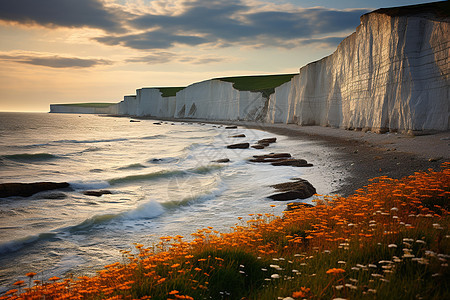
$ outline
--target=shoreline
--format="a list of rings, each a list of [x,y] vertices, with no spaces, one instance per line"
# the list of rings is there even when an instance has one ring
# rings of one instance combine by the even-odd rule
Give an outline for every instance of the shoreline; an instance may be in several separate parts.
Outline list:
[[[415,172],[431,169],[438,170],[443,162],[450,161],[450,131],[439,132],[426,135],[414,136],[398,133],[387,133],[381,134],[369,132],[344,130],[343,129],[319,126],[300,126],[293,124],[275,124],[239,121],[220,121],[196,119],[177,119],[125,116],[135,119],[148,119],[172,122],[201,123],[210,124],[235,125],[251,129],[257,129],[275,134],[282,135],[292,139],[298,139],[314,141],[336,153],[342,167],[349,176],[345,178],[335,178],[335,182],[339,182],[339,187],[335,192],[343,196],[349,196],[359,189],[369,184],[369,180],[376,177],[385,176],[396,179],[411,175]],[[338,170],[331,169],[330,172],[336,174]]]

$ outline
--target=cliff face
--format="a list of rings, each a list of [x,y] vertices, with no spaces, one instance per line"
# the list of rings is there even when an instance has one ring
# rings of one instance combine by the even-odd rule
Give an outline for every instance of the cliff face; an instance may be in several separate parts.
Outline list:
[[[264,120],[266,116],[266,110],[265,110],[267,99],[264,98],[260,92],[241,91],[234,89],[232,83],[219,80],[209,80],[191,85],[177,93],[176,98],[175,118],[195,118],[217,120],[247,120],[251,121],[260,120]]]
[[[279,106],[279,111],[284,111],[287,101],[287,115],[281,114],[280,118],[274,118],[269,114],[268,121],[294,123],[301,125],[317,125],[347,128],[371,128],[377,130],[398,130],[402,131],[417,130],[449,130],[449,79],[450,67],[449,56],[450,48],[449,19],[437,19],[433,15],[421,14],[410,16],[392,16],[376,12],[361,16],[361,24],[354,33],[343,41],[332,55],[301,68],[299,74],[292,79],[290,84],[284,84],[276,89],[276,94],[271,97],[269,107]],[[287,98],[277,96],[289,94]]]

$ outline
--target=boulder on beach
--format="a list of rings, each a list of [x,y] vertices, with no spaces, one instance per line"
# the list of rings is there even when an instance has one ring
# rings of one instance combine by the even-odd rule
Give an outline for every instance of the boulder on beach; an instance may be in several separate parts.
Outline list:
[[[6,183],[0,184],[0,198],[15,196],[29,197],[39,192],[51,190],[68,188],[70,185],[66,182],[54,183],[56,182],[37,182],[35,183]]]
[[[313,165],[308,163],[307,162],[307,161],[303,159],[283,159],[281,160],[273,161],[270,163],[274,166],[285,166],[304,167],[308,167]]]
[[[239,134],[235,135],[229,137],[231,138],[241,138],[246,137],[245,134]]]
[[[291,154],[289,153],[269,153],[271,154],[261,155],[255,155],[252,157],[257,158],[265,159],[274,158],[287,158],[291,157]]]
[[[271,187],[275,188],[280,193],[274,194],[268,197],[273,200],[279,201],[283,201],[299,199],[304,199],[308,198],[312,196],[317,192],[313,185],[306,180],[302,179],[297,179],[299,180],[289,182],[272,185]]]
[[[258,144],[262,144],[269,143],[267,144],[274,143],[275,143],[277,139],[275,138],[265,138],[260,140],[259,139]]]
[[[84,191],[83,194],[88,196],[92,196],[99,197],[105,194],[112,194],[112,192],[108,190],[100,190],[96,191],[94,190],[90,190],[88,191]]]
[[[235,125],[230,125],[232,126],[226,126],[225,129],[235,129],[239,128]]]
[[[229,149],[246,149],[250,147],[250,144],[248,143],[237,143],[239,144],[235,144],[229,145],[226,147]]]
[[[230,159],[226,158],[222,158],[224,159],[219,159],[212,162],[222,163],[225,163],[230,162]]]
[[[255,149],[263,149],[266,147],[264,145],[257,144],[250,146]]]

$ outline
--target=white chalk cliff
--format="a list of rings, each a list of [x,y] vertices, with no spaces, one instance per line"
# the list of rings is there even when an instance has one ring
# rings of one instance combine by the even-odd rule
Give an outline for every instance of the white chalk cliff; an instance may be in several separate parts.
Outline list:
[[[450,20],[448,16],[438,15],[434,12],[421,11],[409,13],[391,14],[389,9],[376,11],[362,16],[360,25],[354,33],[341,42],[334,53],[329,56],[305,66],[291,80],[277,87],[268,99],[262,92],[241,91],[234,88],[232,83],[214,79],[193,84],[177,92],[176,96],[164,97],[158,88],[145,88],[137,90],[136,96],[127,96],[114,108],[117,114],[169,118],[192,118],[210,120],[243,120],[276,123],[292,123],[300,125],[314,125],[329,126],[350,129],[370,129],[380,131],[404,131],[449,130],[450,108],[450,64],[449,60],[450,48]],[[57,112],[52,106],[51,112]]]
[[[288,84],[278,87],[269,104],[270,108],[278,105],[283,113],[274,117],[269,116],[269,121],[278,122],[295,123],[301,125],[317,125],[347,128],[360,128],[385,129],[405,131],[410,130],[448,130],[449,126],[450,46],[449,19],[439,19],[429,14],[393,17],[383,13],[374,12],[361,17],[361,24],[353,34],[346,38],[332,55],[301,68],[299,74]]]

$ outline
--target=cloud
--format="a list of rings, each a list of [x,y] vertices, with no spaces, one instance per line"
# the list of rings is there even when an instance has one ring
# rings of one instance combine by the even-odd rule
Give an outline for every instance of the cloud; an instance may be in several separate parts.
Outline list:
[[[119,45],[135,49],[143,50],[154,49],[165,49],[170,48],[176,44],[181,44],[193,46],[210,42],[206,39],[198,36],[193,36],[182,34],[175,34],[163,29],[158,30],[148,31],[143,33],[118,36],[107,36],[94,38],[94,40],[107,45]]]
[[[211,43],[226,45],[252,45],[275,46],[289,48],[300,44],[300,40],[345,31],[353,31],[359,23],[359,17],[368,11],[363,9],[353,10],[337,10],[318,7],[303,9],[278,10],[274,7],[259,8],[241,0],[218,1],[214,0],[193,0],[183,2],[183,9],[175,14],[159,14],[145,13],[128,21],[128,25],[144,32],[133,34],[127,34],[95,39],[101,43],[119,45],[135,49],[168,49],[178,43],[190,45],[197,45]]]
[[[197,64],[205,64],[221,62],[227,59],[226,58],[220,57],[200,56],[192,57],[170,52],[156,52],[151,54],[139,57],[131,58],[126,60],[126,62],[137,63],[146,63],[151,65],[172,62],[186,63]]]
[[[0,20],[27,25],[39,25],[47,27],[53,27],[57,26],[74,28],[79,27],[89,27],[102,29],[106,31],[117,32],[123,31],[121,21],[125,18],[131,17],[131,15],[117,8],[110,6],[106,7],[101,0],[2,0],[0,3]]]
[[[73,57],[63,57],[56,55],[46,55],[31,53],[33,54],[0,54],[0,60],[33,65],[42,66],[53,68],[89,68],[100,65],[109,65],[113,63],[107,60],[99,59],[88,59]]]

